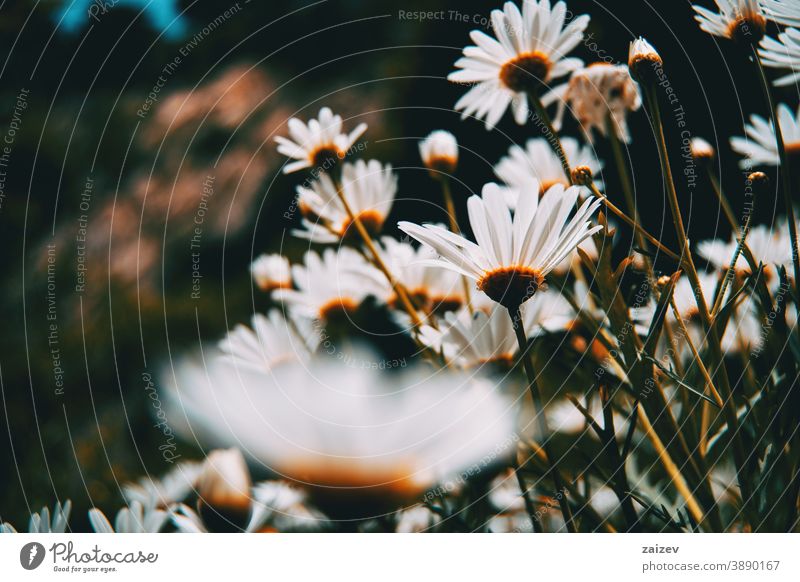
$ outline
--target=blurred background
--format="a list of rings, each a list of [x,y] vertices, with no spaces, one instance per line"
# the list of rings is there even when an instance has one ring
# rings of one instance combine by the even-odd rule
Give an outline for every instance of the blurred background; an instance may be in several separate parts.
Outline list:
[[[165,433],[156,425],[158,376],[174,358],[204,342],[212,342],[265,305],[251,283],[248,267],[253,255],[280,249],[297,260],[308,246],[287,236],[297,217],[286,219],[298,178],[283,176],[273,137],[286,134],[287,118],[309,119],[325,104],[344,116],[348,127],[367,121],[365,156],[394,164],[401,187],[392,219],[442,220],[438,190],[419,166],[417,141],[435,128],[455,132],[463,149],[455,194],[462,199],[493,179],[492,167],[511,145],[536,136],[534,128],[516,126],[507,114],[493,133],[475,120],[460,121],[452,107],[464,89],[445,80],[473,28],[486,30],[495,1],[322,0],[317,2],[200,0],[14,1],[0,4],[2,63],[0,77],[0,259],[2,266],[0,305],[0,518],[24,527],[30,512],[56,500],[73,499],[72,528],[85,529],[87,507],[115,508],[120,504],[119,485],[147,474],[160,475],[171,467],[164,457]],[[727,143],[751,113],[765,114],[750,64],[729,45],[721,45],[696,27],[689,2],[568,1],[572,13],[591,13],[590,43],[575,50],[584,60],[626,61],[629,40],[642,34],[660,51],[691,135],[707,138],[719,151],[716,170],[735,204],[743,201],[743,176]],[[627,151],[641,213],[650,230],[673,246],[655,148],[645,111],[632,115],[633,146]],[[729,235],[702,172],[678,182],[693,240]],[[665,118],[676,167],[681,169],[681,130],[669,109]],[[759,222],[771,223],[783,210],[769,199],[757,207]],[[174,458],[203,458],[196,444],[174,441]],[[604,176],[610,198],[622,202],[616,171]],[[609,143],[596,139],[597,154],[612,169]],[[783,100],[796,107],[797,96],[786,93]],[[433,18],[415,18],[414,11],[435,13]],[[577,135],[576,127],[567,123],[565,134]],[[408,349],[402,342],[385,349]]]

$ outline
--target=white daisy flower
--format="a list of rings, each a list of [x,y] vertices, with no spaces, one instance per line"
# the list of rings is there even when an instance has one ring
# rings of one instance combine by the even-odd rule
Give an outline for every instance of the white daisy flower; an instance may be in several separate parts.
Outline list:
[[[353,164],[347,163],[343,164],[341,186],[342,192],[351,210],[371,235],[377,235],[381,230],[387,216],[391,210],[397,190],[397,179],[390,164],[385,166],[376,160],[365,161],[359,160]],[[304,217],[303,223],[304,229],[292,231],[294,235],[320,243],[335,243],[347,238],[358,238],[358,233],[338,194],[337,186],[328,174],[321,174],[318,180],[311,182],[311,188],[297,186],[298,205]]]
[[[524,0],[522,6],[522,14],[513,2],[506,2],[502,10],[494,10],[491,15],[493,31],[496,39],[478,30],[474,30],[469,34],[476,46],[465,47],[463,55],[455,64],[460,70],[448,75],[449,81],[476,84],[455,105],[456,110],[463,110],[462,118],[472,115],[485,119],[487,129],[494,128],[510,104],[517,124],[523,125],[529,116],[528,94],[538,92],[541,88],[583,66],[581,59],[565,56],[580,43],[589,20],[589,15],[578,16],[565,25],[567,10],[565,3],[560,1],[551,7],[550,0]]]
[[[434,329],[425,325],[420,339],[426,346],[428,341],[432,341],[430,347],[442,353],[448,362],[454,363],[461,368],[474,368],[488,364],[513,365],[518,351],[518,344],[512,323],[506,311],[496,303],[486,312],[479,310],[472,314],[464,308],[458,313],[448,312],[439,323],[440,333],[436,334]],[[568,302],[558,292],[540,292],[521,307],[522,324],[528,338],[538,337],[546,333],[564,330],[574,318],[575,314]]]
[[[280,311],[273,309],[267,315],[255,314],[252,319],[252,329],[240,324],[235,327],[219,344],[220,349],[231,357],[232,361],[238,366],[248,366],[268,370],[279,364],[292,361],[304,361],[309,358],[319,343],[319,338],[307,320],[288,321]]]
[[[131,506],[120,509],[116,515],[113,527],[109,520],[102,511],[96,508],[90,509],[88,513],[89,521],[95,533],[158,533],[169,520],[169,512],[161,509],[151,508],[147,509],[138,501],[131,504]]]
[[[224,446],[236,446],[251,458],[308,489],[316,505],[332,518],[383,511],[413,500],[442,479],[454,476],[487,455],[500,460],[513,442],[514,410],[491,383],[444,371],[432,375],[428,369],[411,369],[389,375],[379,370],[355,368],[332,360],[317,360],[305,365],[283,366],[268,374],[252,369],[233,374],[224,359],[207,359],[205,368],[188,362],[181,365],[173,389],[189,412],[191,431]]]
[[[459,155],[458,144],[454,135],[448,131],[442,130],[437,130],[432,132],[423,140],[419,144],[420,155],[425,166],[429,169],[432,176],[438,179],[441,175],[448,176],[454,173],[457,167]]]
[[[319,527],[320,523],[326,520],[325,516],[319,512],[307,506],[307,495],[305,491],[284,481],[277,480],[261,482],[252,489],[253,502],[250,522],[245,531],[252,532],[275,531],[281,532],[290,531],[300,531]]]
[[[579,123],[590,140],[595,129],[605,136],[607,132],[607,119],[610,114],[616,135],[625,142],[630,142],[630,135],[627,123],[627,112],[639,110],[642,102],[638,87],[631,77],[629,69],[626,65],[613,65],[603,62],[597,62],[572,74],[559,106],[559,110],[556,120],[556,127],[559,128],[568,104],[573,115]],[[582,164],[573,162],[571,157],[567,156],[574,168]]]
[[[345,158],[348,152],[368,127],[364,122],[360,124],[348,134],[344,133],[342,119],[339,115],[334,115],[329,107],[324,107],[320,110],[318,119],[312,119],[306,124],[296,118],[289,119],[288,126],[291,139],[280,136],[275,138],[278,144],[278,152],[297,161],[284,165],[283,172],[287,174],[307,168],[315,168],[323,171],[329,169],[335,164]]]
[[[417,225],[407,222],[399,222],[400,229],[435,250],[441,257],[434,263],[463,274],[477,281],[478,288],[495,301],[511,309],[517,308],[543,286],[547,275],[575,250],[580,243],[603,227],[591,227],[589,220],[601,203],[590,196],[570,219],[579,195],[579,187],[564,188],[560,183],[551,187],[540,200],[538,196],[522,196],[513,217],[505,202],[503,193],[497,185],[489,184],[483,187],[482,197],[472,196],[468,202],[470,222],[477,244],[436,225]]]
[[[800,78],[800,30],[793,28],[789,28],[778,34],[778,40],[766,36],[761,42],[759,53],[762,64],[767,67],[781,69],[788,69],[790,73],[774,81],[774,86],[785,86],[794,85]]]
[[[744,43],[756,45],[763,37],[766,29],[766,20],[759,4],[759,0],[714,0],[720,12],[715,12],[707,8],[697,5],[692,5],[696,13],[695,18],[702,30],[712,35]]]
[[[545,138],[534,138],[528,140],[524,149],[518,145],[511,146],[507,156],[503,157],[494,168],[495,174],[507,187],[503,190],[508,205],[512,208],[516,208],[519,196],[525,196],[537,191],[542,194],[554,185],[559,184],[566,188],[570,186],[570,178],[565,174],[561,161]],[[594,176],[602,171],[603,165],[595,155],[593,148],[588,145],[581,145],[575,138],[565,137],[561,140],[565,154],[573,167],[586,166],[592,170]],[[532,189],[534,182],[538,183],[538,190]],[[603,182],[596,181],[601,188]]]
[[[388,285],[382,274],[374,268],[355,250],[342,246],[339,250],[326,249],[321,256],[314,252],[306,253],[303,265],[293,265],[292,272],[296,289],[284,289],[275,291],[275,299],[283,302],[289,309],[291,313],[301,317],[323,321],[353,313],[368,296],[379,298],[386,297],[389,293]]]
[[[746,157],[739,164],[742,169],[749,169],[754,165],[762,165],[777,166],[780,162],[775,131],[771,122],[758,115],[753,114],[750,118],[751,124],[745,124],[745,131],[746,137],[731,137],[732,150]],[[778,122],[784,141],[786,152],[790,162],[798,163],[800,159],[800,108],[795,116],[787,105],[781,103],[778,107]]]
[[[429,532],[441,521],[441,517],[423,505],[418,505],[411,508],[405,509],[397,513],[397,524],[395,530],[398,533],[418,533]]]
[[[747,238],[747,244],[757,262],[764,263],[764,275],[770,283],[779,283],[775,267],[792,265],[791,245],[788,239],[788,234],[783,238],[780,231],[789,231],[780,227],[775,230],[763,225],[758,225],[751,228]],[[716,239],[698,242],[697,249],[698,254],[704,258],[715,268],[723,272],[728,269],[738,244],[737,238],[733,237],[727,241]],[[734,267],[736,274],[742,276],[751,274],[750,266],[741,252]],[[777,224],[785,225],[785,218]]]
[[[202,464],[195,462],[182,462],[160,479],[153,479],[149,477],[142,478],[136,483],[129,483],[122,486],[122,495],[128,506],[133,507],[137,502],[147,511],[157,508],[165,508],[186,498],[194,489],[196,481],[202,469]]]
[[[436,255],[429,247],[421,246],[416,249],[409,243],[398,241],[389,237],[383,237],[381,241],[385,258],[390,271],[394,274],[407,290],[416,305],[428,313],[442,313],[456,310],[466,304],[461,276],[453,271],[445,271],[430,264],[430,259],[435,259]],[[396,307],[397,301],[393,293],[387,302]]]
[[[67,527],[72,505],[69,499],[62,505],[59,501],[55,505],[52,514],[52,518],[48,507],[43,507],[41,511],[33,513],[30,517],[28,525],[28,533],[64,533]],[[17,531],[9,522],[5,522],[0,525],[0,533],[17,533]]]
[[[275,289],[286,288],[292,288],[290,265],[288,259],[280,254],[263,254],[252,262],[250,268],[251,274],[257,286],[263,291],[271,291]]]
[[[197,481],[198,505],[198,512],[205,524],[210,524],[213,531],[237,531],[243,529],[250,520],[251,498],[251,476],[243,455],[238,448],[216,449],[208,454],[203,464],[203,469]]]
[[[770,19],[779,24],[787,26],[800,27],[800,6],[795,0],[760,0],[761,5],[765,15]]]

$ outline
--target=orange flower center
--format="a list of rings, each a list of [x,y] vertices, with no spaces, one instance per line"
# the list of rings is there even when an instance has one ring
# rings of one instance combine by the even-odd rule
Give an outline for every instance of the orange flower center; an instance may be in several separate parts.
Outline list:
[[[430,171],[431,176],[436,179],[446,177],[454,173],[457,167],[457,160],[450,156],[432,156],[426,160],[426,165]]]
[[[765,35],[767,22],[764,16],[757,12],[749,11],[740,15],[728,26],[728,36],[733,40],[738,43],[746,45],[753,45],[758,44]]]
[[[527,92],[537,90],[547,79],[552,65],[548,56],[542,52],[534,51],[535,52],[524,53],[505,63],[500,70],[500,80],[507,88],[515,92]]]
[[[493,300],[510,309],[515,309],[534,295],[536,291],[544,285],[545,279],[541,271],[525,266],[512,266],[497,269],[484,273],[477,283],[478,288]]]
[[[362,212],[356,216],[371,237],[374,237],[380,234],[385,218],[382,213],[374,209],[370,209]],[[346,239],[359,236],[358,230],[353,221],[348,220],[342,226],[339,234],[342,239]]]
[[[798,164],[800,164],[800,141],[796,142],[785,143],[785,148],[789,163],[790,167],[797,167]]]
[[[323,170],[330,169],[345,157],[345,152],[343,152],[333,144],[327,144],[318,147],[310,153],[309,157],[314,167]]]
[[[357,302],[351,298],[347,297],[338,297],[327,302],[319,308],[319,319],[329,322],[346,319],[357,310],[358,306]]]

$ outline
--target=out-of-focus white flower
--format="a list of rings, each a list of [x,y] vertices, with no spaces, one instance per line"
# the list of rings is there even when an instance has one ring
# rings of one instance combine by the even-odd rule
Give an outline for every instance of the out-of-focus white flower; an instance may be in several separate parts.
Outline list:
[[[101,510],[94,508],[90,509],[88,515],[91,526],[96,533],[159,533],[169,519],[169,512],[164,510],[155,508],[145,509],[139,501],[132,503],[130,507],[124,507],[117,512],[113,526]]]
[[[263,254],[254,260],[250,268],[252,276],[257,286],[263,291],[271,291],[275,289],[286,288],[290,288],[292,284],[290,266],[288,259],[280,254]]]
[[[733,40],[739,42],[755,45],[762,39],[766,29],[766,20],[759,4],[759,0],[714,0],[720,12],[715,12],[707,8],[697,5],[692,5],[696,13],[695,18],[701,29],[712,35]]]
[[[459,153],[457,140],[453,134],[444,130],[437,130],[432,132],[423,140],[419,144],[420,155],[424,164],[430,171],[431,175],[435,178],[446,177],[455,172],[458,163]]]
[[[358,218],[367,231],[373,236],[379,234],[392,207],[397,189],[397,179],[390,165],[383,166],[378,160],[365,161],[359,160],[353,164],[347,163],[343,164],[341,186],[342,192],[354,216]],[[358,232],[338,194],[338,187],[328,174],[321,174],[318,180],[311,182],[311,188],[297,186],[298,206],[304,216],[303,229],[291,231],[296,236],[320,243],[336,243],[346,238],[358,238]]]
[[[497,533],[521,533],[533,531],[530,519],[526,512],[523,494],[516,476],[513,471],[509,470],[495,478],[490,486],[489,499],[496,513],[490,520],[488,525],[490,530]],[[543,511],[541,516],[545,519],[547,512]]]
[[[205,368],[188,362],[178,367],[177,384],[171,387],[185,407],[192,432],[223,446],[236,446],[255,461],[307,487],[325,513],[337,518],[337,511],[393,506],[412,500],[440,480],[455,475],[487,455],[501,457],[505,448],[513,442],[514,409],[491,383],[448,372],[431,375],[429,370],[410,370],[390,375],[377,370],[356,368],[328,360],[277,368],[270,375],[256,370],[242,370],[233,375],[224,359],[209,359]],[[359,500],[351,505],[341,498],[354,498]]]
[[[252,329],[240,324],[230,331],[219,346],[222,351],[229,355],[237,365],[248,366],[269,370],[279,364],[292,361],[304,361],[309,358],[319,343],[319,338],[307,320],[288,321],[279,310],[273,309],[267,315],[255,314],[252,319]]]
[[[745,124],[745,131],[746,137],[732,137],[730,141],[734,151],[744,156],[739,165],[744,169],[750,169],[754,165],[762,165],[777,166],[779,162],[779,155],[774,127],[771,122],[758,115],[753,114],[750,118],[752,124]],[[800,108],[795,116],[787,105],[781,103],[778,107],[778,123],[784,140],[786,152],[793,164],[800,158]]]
[[[43,507],[41,511],[31,514],[28,525],[28,533],[64,533],[66,530],[72,505],[69,499],[62,505],[60,501],[55,504],[52,514],[52,518],[48,507]],[[0,533],[16,533],[17,531],[10,523],[5,522],[0,525]]]
[[[775,231],[768,226],[758,225],[751,228],[746,241],[757,263],[763,263],[763,274],[771,284],[779,283],[775,267],[788,266],[792,264],[791,244],[788,238],[788,233],[785,237],[778,233],[782,230],[780,226],[785,224],[785,219],[777,221]],[[697,253],[704,258],[715,268],[723,272],[729,268],[738,244],[737,238],[733,237],[727,241],[716,239],[700,242],[697,246]],[[751,273],[751,267],[741,252],[734,267],[736,274],[743,276]]]
[[[398,533],[421,533],[430,531],[442,520],[439,516],[423,505],[418,505],[411,508],[405,509],[397,513],[397,523],[395,531]]]
[[[245,460],[241,452],[236,448],[214,450],[209,454],[204,462],[202,471],[197,481],[197,489],[201,506],[208,506],[213,511],[228,511],[249,512],[251,479]]]
[[[581,242],[599,230],[600,226],[592,227],[589,220],[601,203],[590,196],[570,218],[579,194],[579,187],[565,188],[559,184],[551,187],[540,200],[537,195],[522,197],[513,215],[504,202],[504,195],[497,185],[489,184],[484,187],[482,197],[472,196],[468,202],[470,222],[477,244],[436,225],[417,225],[407,222],[399,222],[399,228],[414,238],[434,249],[440,255],[435,264],[457,271],[477,281],[478,288],[495,301],[513,309],[532,297],[537,290],[544,285],[546,276],[576,249]]]
[[[691,151],[693,158],[697,161],[711,160],[715,157],[716,152],[713,146],[706,140],[700,137],[693,137],[690,143]]]
[[[303,265],[293,265],[292,272],[296,289],[284,289],[275,291],[275,298],[287,305],[291,313],[301,317],[326,321],[343,315],[352,314],[368,296],[380,298],[388,296],[388,284],[381,273],[370,265],[366,261],[356,250],[341,246],[338,250],[326,249],[321,256],[313,252],[306,253]]]
[[[771,20],[777,23],[787,26],[800,27],[800,5],[793,0],[760,0],[764,14]]]
[[[512,323],[506,310],[494,303],[488,312],[478,310],[473,315],[465,308],[457,313],[447,313],[439,323],[439,333],[429,326],[423,326],[423,332],[420,336],[420,341],[437,351],[441,351],[447,360],[463,368],[472,368],[495,363],[511,366],[518,352],[518,344]],[[536,337],[548,332],[554,332],[564,330],[574,318],[575,314],[568,302],[558,293],[545,291],[538,293],[521,307],[522,323],[528,338]]]
[[[421,246],[416,249],[409,243],[398,241],[389,237],[383,237],[381,241],[387,264],[390,270],[406,288],[418,307],[430,313],[441,313],[457,310],[466,303],[461,276],[452,271],[443,270],[429,263],[437,256],[429,247]],[[393,293],[388,302],[393,305],[397,302]]]
[[[597,62],[572,74],[568,86],[563,95],[556,121],[556,128],[560,127],[561,120],[568,104],[573,115],[581,125],[588,138],[592,138],[593,130],[599,130],[602,135],[607,135],[607,121],[610,115],[613,129],[618,137],[626,142],[631,141],[627,121],[627,112],[639,110],[641,103],[641,98],[638,87],[631,77],[627,65],[613,65],[603,62]],[[583,164],[574,162],[568,155],[571,165],[575,167]]]
[[[789,28],[779,34],[777,40],[766,36],[761,42],[761,48],[759,52],[763,65],[767,67],[790,70],[789,74],[774,81],[775,86],[786,86],[795,84],[800,78],[800,30],[793,28]]]
[[[284,166],[283,173],[289,173],[312,167],[321,170],[327,170],[339,161],[343,159],[361,135],[366,131],[367,125],[363,122],[348,134],[343,132],[342,118],[338,115],[334,115],[329,107],[324,107],[320,110],[318,119],[310,119],[307,125],[295,117],[288,120],[290,138],[279,136],[275,138],[278,144],[278,152],[296,161],[290,163]]]
[[[565,174],[561,161],[545,138],[534,138],[528,140],[524,149],[518,145],[511,146],[507,156],[503,157],[494,168],[495,174],[507,186],[503,190],[508,206],[513,209],[517,208],[519,196],[532,196],[537,193],[542,194],[554,185],[559,184],[566,188],[570,186],[570,178]],[[595,176],[601,172],[603,165],[598,159],[590,145],[582,145],[574,138],[564,137],[561,141],[565,154],[573,167],[587,166]],[[602,189],[602,183],[599,179],[594,181]]]
[[[307,506],[307,496],[306,492],[284,481],[266,481],[257,484],[252,490],[253,502],[250,522],[247,527],[247,532],[254,532],[272,530],[280,532],[289,531],[299,531],[316,528],[327,519],[322,513]]]
[[[513,2],[506,2],[502,10],[494,10],[491,15],[494,38],[477,29],[469,34],[476,46],[465,47],[463,55],[454,65],[461,70],[449,74],[448,79],[454,82],[476,84],[456,103],[455,108],[463,111],[463,118],[473,115],[485,121],[487,129],[494,128],[510,104],[517,124],[524,124],[529,116],[528,94],[538,92],[552,82],[582,67],[583,61],[565,56],[580,43],[589,20],[588,14],[575,17],[566,25],[567,8],[564,2],[558,2],[551,7],[550,0],[524,0],[521,12]]]
[[[156,508],[165,508],[186,498],[194,489],[196,481],[202,469],[202,464],[195,462],[184,462],[179,464],[160,479],[154,479],[147,477],[142,478],[136,483],[129,483],[122,486],[122,494],[127,504],[132,507],[137,503],[141,505],[146,512]]]

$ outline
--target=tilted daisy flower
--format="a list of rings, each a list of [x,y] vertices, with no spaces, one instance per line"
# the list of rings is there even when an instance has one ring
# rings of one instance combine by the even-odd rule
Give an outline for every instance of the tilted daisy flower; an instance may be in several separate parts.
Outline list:
[[[278,144],[278,152],[296,161],[290,163],[284,166],[283,172],[287,174],[307,168],[316,168],[320,170],[327,170],[344,158],[361,135],[366,131],[367,127],[366,123],[361,123],[348,134],[343,132],[342,118],[338,115],[334,115],[329,107],[324,107],[320,110],[318,119],[312,119],[306,124],[296,118],[289,119],[288,124],[291,139],[281,136],[275,138]]]
[[[775,131],[771,122],[754,113],[750,118],[751,123],[745,125],[745,131],[746,137],[732,137],[730,141],[732,149],[745,157],[739,164],[742,169],[749,169],[754,165],[761,165],[778,166],[780,161]],[[778,107],[778,122],[783,138],[790,165],[800,163],[800,108],[795,115],[787,105],[781,103]]]
[[[429,263],[437,256],[430,248],[423,245],[415,249],[410,243],[398,241],[389,237],[382,237],[381,243],[386,261],[390,269],[408,291],[417,306],[429,313],[442,313],[456,310],[467,303],[460,275],[452,271],[445,271]],[[398,305],[393,292],[387,302],[394,307]]]
[[[800,27],[800,6],[795,0],[760,0],[764,14],[771,20],[781,25],[796,27]]]
[[[545,138],[534,138],[528,140],[524,149],[518,145],[511,146],[507,156],[503,157],[494,168],[495,174],[506,186],[503,191],[506,197],[506,202],[512,209],[516,207],[519,196],[536,190],[531,190],[534,181],[538,182],[540,195],[554,185],[559,184],[566,188],[570,186],[570,178],[565,174],[561,161]],[[603,166],[595,155],[591,145],[581,145],[575,138],[565,137],[561,139],[564,152],[573,167],[586,166],[592,170],[593,175],[600,174]],[[595,183],[602,187],[602,181],[596,179]]]
[[[341,189],[350,209],[372,236],[380,233],[386,218],[391,210],[397,190],[397,179],[390,164],[385,166],[376,160],[365,161],[359,160],[353,164],[345,163],[342,168]],[[328,174],[321,174],[318,179],[312,182],[310,188],[298,186],[297,193],[298,206],[304,217],[303,223],[304,229],[292,231],[294,235],[321,243],[335,243],[347,238],[358,237],[358,232],[338,194],[337,186]]]
[[[783,230],[787,232],[788,228],[780,228],[786,224],[785,219],[777,221],[778,228],[774,229],[764,225],[758,225],[751,228],[746,240],[748,247],[751,251],[756,262],[763,263],[763,273],[769,283],[774,284],[779,284],[776,268],[783,266],[789,267],[792,263],[791,246],[787,234],[785,238],[780,235]],[[700,242],[697,246],[697,253],[704,258],[715,268],[723,272],[728,269],[738,244],[738,240],[733,237],[727,241],[716,239]],[[751,274],[751,268],[745,257],[740,253],[734,268],[737,275],[743,276]]]
[[[476,84],[456,103],[455,108],[463,111],[463,118],[473,115],[485,119],[487,129],[494,128],[510,104],[517,124],[525,124],[529,113],[528,99],[530,93],[535,93],[555,80],[583,67],[583,61],[565,56],[580,43],[589,21],[589,15],[578,16],[565,25],[567,10],[565,3],[560,1],[551,7],[550,0],[524,0],[521,12],[513,2],[506,2],[502,10],[494,10],[491,15],[494,38],[478,30],[474,30],[469,34],[476,46],[465,47],[463,55],[454,65],[461,70],[449,74],[448,79],[454,82]]]
[[[449,176],[456,170],[459,156],[458,144],[454,135],[448,131],[442,130],[437,130],[432,132],[423,140],[419,144],[420,155],[424,164],[429,170],[432,177],[437,178]]]
[[[90,509],[88,515],[91,526],[96,533],[158,533],[169,521],[169,512],[161,509],[146,508],[139,501],[132,503],[130,507],[124,507],[117,512],[113,525],[101,510],[94,508]]]
[[[319,359],[305,365],[282,366],[269,374],[252,369],[233,374],[225,360],[209,359],[203,366],[186,361],[176,373],[177,383],[167,387],[181,395],[192,432],[221,446],[236,446],[254,461],[306,488],[313,504],[332,518],[364,518],[403,506],[443,479],[454,476],[489,454],[501,458],[513,443],[514,409],[492,383],[445,371],[432,375],[429,370],[412,368],[390,375],[377,369],[353,367],[330,359]],[[371,354],[360,354],[363,361],[375,361]]]
[[[768,37],[762,39],[759,53],[762,64],[767,67],[781,69],[788,69],[790,73],[774,81],[774,86],[786,86],[795,84],[800,78],[800,30],[793,28],[789,28],[778,34],[778,40]]]
[[[293,315],[321,321],[326,321],[353,313],[368,296],[379,298],[386,297],[389,293],[388,284],[382,274],[368,263],[356,250],[341,246],[338,250],[326,249],[321,256],[312,251],[306,253],[303,265],[293,265],[292,270],[295,289],[283,289],[275,291],[275,298],[285,304]]]
[[[419,337],[424,344],[432,338],[437,338],[430,346],[437,351],[441,351],[448,362],[452,362],[463,368],[472,368],[490,364],[513,365],[518,351],[518,345],[512,321],[502,307],[495,303],[488,312],[478,310],[471,314],[466,308],[457,313],[448,312],[439,323],[441,333],[439,337],[425,330]],[[521,307],[522,324],[528,338],[537,337],[545,333],[564,330],[574,318],[575,314],[568,302],[558,292],[543,292],[537,294]]]
[[[603,227],[592,227],[589,220],[601,203],[590,197],[573,213],[579,194],[579,187],[564,188],[560,183],[552,187],[540,198],[536,195],[521,197],[514,215],[506,206],[503,193],[497,185],[489,184],[483,187],[482,197],[472,196],[468,202],[470,223],[478,244],[432,224],[422,226],[406,222],[399,223],[400,229],[435,250],[441,257],[434,263],[463,274],[475,280],[478,288],[495,301],[510,309],[516,309],[544,285],[548,274],[576,249],[580,243]]]
[[[292,288],[290,265],[288,259],[280,254],[263,254],[252,262],[250,269],[253,279],[257,286],[263,291],[270,291],[281,288]]]
[[[637,85],[633,80],[627,65],[613,65],[603,62],[597,62],[573,73],[560,103],[558,114],[555,121],[558,129],[568,104],[573,115],[580,124],[589,139],[593,137],[593,131],[597,130],[603,135],[607,134],[607,120],[610,116],[613,129],[618,137],[627,143],[631,140],[627,122],[627,112],[638,110],[641,106],[641,96]],[[567,156],[574,168],[582,164],[574,162]]]
[[[759,0],[715,0],[719,13],[698,5],[692,5],[696,13],[695,18],[699,24],[701,29],[710,34],[743,43],[756,45],[763,37],[766,29],[766,19],[759,4]]]
[[[267,315],[255,314],[252,319],[252,329],[240,324],[227,334],[219,346],[222,351],[230,356],[235,365],[255,367],[267,370],[286,362],[307,360],[319,344],[319,337],[307,320],[289,321],[278,309],[273,309]]]

